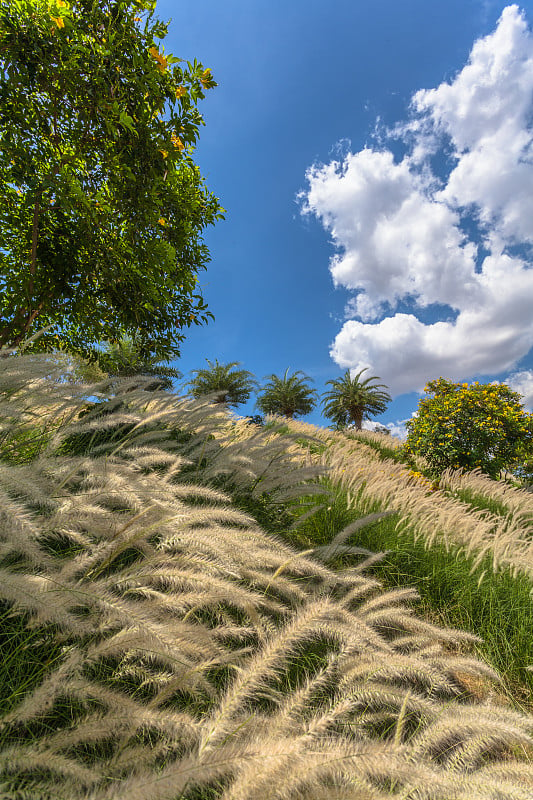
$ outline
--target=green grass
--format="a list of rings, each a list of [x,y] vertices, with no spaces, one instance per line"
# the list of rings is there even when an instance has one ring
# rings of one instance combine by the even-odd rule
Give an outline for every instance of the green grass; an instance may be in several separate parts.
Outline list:
[[[392,460],[397,463],[401,463],[411,467],[412,465],[412,460],[408,454],[400,447],[388,446],[384,443],[362,436],[352,435],[348,433],[346,437],[347,438],[365,445],[376,451],[382,460]]]
[[[352,535],[348,542],[374,552],[388,551],[382,561],[372,567],[372,572],[388,588],[416,586],[421,598],[417,610],[433,623],[472,631],[484,640],[474,650],[502,675],[505,685],[502,689],[512,703],[525,710],[532,711],[533,673],[527,672],[526,667],[533,663],[533,606],[530,593],[533,585],[524,577],[516,578],[505,572],[494,573],[488,559],[471,574],[472,562],[455,548],[447,552],[442,544],[427,548],[404,523],[400,533],[397,529],[398,516],[392,516],[374,523]],[[324,477],[321,481],[331,494],[321,501],[315,496],[284,504],[272,502],[268,496],[254,497],[243,491],[235,492],[225,481],[224,489],[231,495],[235,505],[253,516],[265,530],[302,549],[326,544],[349,523],[377,509],[356,502],[354,507],[349,506],[347,492]],[[51,628],[38,630],[27,629],[23,615],[11,615],[5,606],[0,612],[0,644],[3,650],[0,665],[0,706],[6,711],[13,707],[59,663],[62,657],[62,649]],[[323,665],[324,643],[319,641],[305,647],[292,661],[281,689],[294,688]],[[60,726],[66,725],[73,710],[57,706],[53,712]],[[309,499],[320,505],[315,513],[290,530],[296,519],[308,509]],[[335,568],[357,563],[358,556],[339,557],[331,566]],[[214,682],[223,686],[227,678],[223,670]],[[102,663],[98,668],[98,677],[105,681]],[[39,734],[34,729],[26,731],[29,736]],[[197,797],[206,798],[205,787]],[[191,699],[183,698],[185,707]]]
[[[504,503],[494,498],[485,495],[479,494],[468,488],[458,488],[454,489],[441,489],[446,495],[454,499],[458,499],[470,505],[472,509],[487,511],[497,516],[507,517],[511,513]]]
[[[533,663],[533,619],[532,582],[525,576],[513,577],[508,570],[494,571],[489,556],[473,570],[473,557],[468,557],[458,548],[446,549],[444,545],[436,543],[428,548],[405,523],[399,533],[397,526],[399,515],[394,515],[359,531],[346,542],[375,552],[388,551],[383,560],[372,567],[372,572],[388,588],[415,586],[421,597],[417,610],[435,624],[462,629],[479,635],[483,641],[474,647],[475,652],[497,670],[504,680],[506,696],[520,707],[532,711],[533,673],[525,669]],[[328,544],[338,532],[351,522],[372,512],[388,509],[359,505],[348,507],[347,492],[327,479],[321,480],[332,493],[332,499],[324,501],[321,508],[293,531],[288,530],[299,513],[299,503],[274,504],[266,497],[255,499],[243,494],[232,496],[236,505],[254,516],[264,529],[303,549]],[[465,491],[461,499],[475,509],[482,509],[499,514],[506,513],[501,503]],[[343,566],[340,558],[336,565]]]
[[[533,673],[527,671],[526,667],[533,664],[533,602],[530,594],[533,588],[530,580],[524,576],[514,577],[507,571],[494,572],[489,558],[473,570],[473,560],[456,548],[447,551],[443,544],[435,544],[429,548],[403,523],[401,532],[397,530],[398,514],[374,523],[351,536],[348,543],[376,552],[388,551],[382,561],[372,567],[373,574],[389,588],[415,586],[421,598],[418,610],[436,624],[468,630],[484,640],[474,650],[503,676],[508,696],[520,706],[532,710]],[[326,483],[333,493],[333,500],[314,516],[305,521],[294,534],[292,541],[302,547],[326,544],[345,526],[370,512],[384,509],[363,507],[349,508],[346,492],[326,479]],[[351,561],[337,559],[337,566],[355,563],[353,556]]]
[[[4,601],[0,605],[0,651],[2,655],[0,662],[0,708],[6,713],[20,702],[25,694],[37,686],[51,670],[57,666],[62,657],[62,650],[50,629],[28,629],[26,615],[13,613]]]

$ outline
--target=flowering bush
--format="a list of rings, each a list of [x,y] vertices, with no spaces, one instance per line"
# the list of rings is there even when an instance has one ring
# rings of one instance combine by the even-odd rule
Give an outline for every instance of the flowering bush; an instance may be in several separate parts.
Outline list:
[[[495,479],[502,469],[520,472],[523,465],[533,454],[533,416],[525,411],[521,403],[521,396],[504,384],[454,383],[441,377],[428,383],[425,388],[427,396],[420,401],[417,416],[407,423],[408,436],[404,446],[406,454],[423,455],[436,473],[448,467],[472,469],[477,467]]]

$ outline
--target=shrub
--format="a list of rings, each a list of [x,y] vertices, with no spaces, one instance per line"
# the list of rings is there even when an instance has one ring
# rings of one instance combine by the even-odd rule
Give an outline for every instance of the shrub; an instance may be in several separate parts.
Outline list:
[[[433,471],[439,472],[449,467],[455,468],[462,467],[469,470],[479,468],[491,477],[496,478],[502,470],[519,471],[524,453],[533,451],[533,416],[524,411],[520,395],[504,384],[454,383],[443,378],[428,382],[425,390],[428,396],[420,400],[417,416],[407,423],[408,435],[405,445],[405,453],[425,457]]]

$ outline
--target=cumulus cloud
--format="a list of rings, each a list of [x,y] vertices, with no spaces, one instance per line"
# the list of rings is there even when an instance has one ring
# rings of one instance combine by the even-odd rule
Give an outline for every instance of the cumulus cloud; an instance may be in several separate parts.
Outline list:
[[[505,239],[533,241],[533,195],[531,191],[533,172],[531,131],[529,127],[533,86],[533,47],[526,21],[514,4],[504,9],[495,32],[475,43],[468,63],[451,84],[443,83],[437,89],[419,91],[414,95],[413,106],[419,113],[428,115],[435,128],[450,137],[457,162],[441,195],[443,200],[462,207],[473,205],[483,223],[495,227]]]
[[[356,297],[354,310],[364,321],[378,316],[383,303],[394,304],[407,295],[413,296],[422,307],[439,302],[458,309],[465,294],[476,295],[475,271],[476,245],[467,241],[459,228],[459,215],[444,203],[432,199],[425,179],[413,170],[408,157],[396,164],[390,151],[379,152],[365,149],[357,153],[348,155],[342,163],[334,161],[327,165],[313,167],[308,172],[309,189],[306,193],[304,211],[316,214],[329,230],[338,252],[331,258],[330,268],[335,285],[363,291]]]
[[[442,375],[456,380],[475,375],[496,374],[510,370],[533,346],[533,271],[530,258],[533,239],[533,145],[531,122],[533,107],[533,38],[517,5],[505,8],[493,33],[475,42],[467,65],[452,80],[433,89],[420,90],[413,96],[409,121],[397,127],[408,144],[408,152],[399,160],[383,143],[379,149],[368,148],[307,170],[308,189],[301,193],[302,213],[315,215],[330,233],[335,252],[329,264],[334,284],[354,293],[344,309],[347,319],[331,347],[331,356],[340,367],[358,370],[368,366],[388,384],[393,394],[422,389],[428,379]],[[447,152],[450,164],[446,174],[435,175],[431,167],[431,155]],[[422,322],[416,314],[423,308],[434,315],[434,322]],[[402,313],[398,305],[409,302],[412,313]],[[477,230],[469,237],[465,230]]]
[[[509,385],[512,390],[522,394],[522,402],[527,411],[533,412],[533,370],[523,370],[525,371],[516,372],[510,375],[505,382]]]
[[[361,427],[365,430],[381,432],[383,428],[388,429],[391,435],[403,441],[407,438],[407,430],[404,424],[409,420],[405,419],[394,422],[380,423],[364,420]]]

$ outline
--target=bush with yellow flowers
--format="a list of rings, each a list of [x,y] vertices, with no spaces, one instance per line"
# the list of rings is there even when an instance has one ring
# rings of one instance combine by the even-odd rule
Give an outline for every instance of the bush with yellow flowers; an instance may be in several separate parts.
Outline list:
[[[478,468],[495,479],[503,469],[523,475],[525,463],[533,457],[533,415],[526,412],[521,403],[521,395],[511,390],[506,384],[454,383],[441,377],[428,383],[425,388],[426,396],[419,403],[417,415],[407,423],[408,436],[404,448],[406,455],[417,455],[425,457],[432,471],[437,474],[447,467],[471,469]]]

